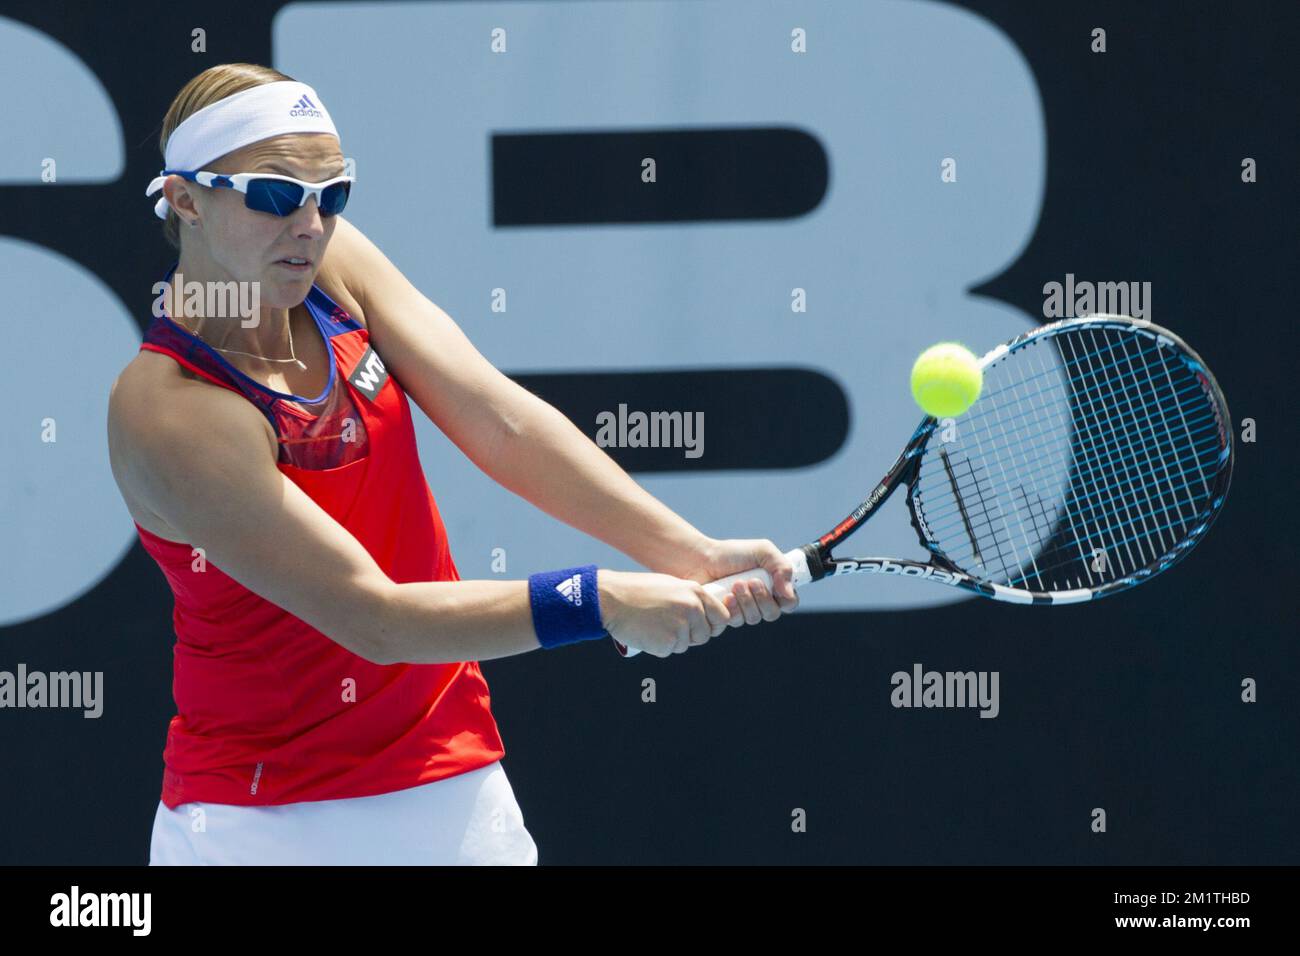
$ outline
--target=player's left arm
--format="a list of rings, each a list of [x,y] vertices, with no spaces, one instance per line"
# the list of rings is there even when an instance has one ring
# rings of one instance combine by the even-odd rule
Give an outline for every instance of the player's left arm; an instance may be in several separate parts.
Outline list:
[[[415,288],[395,265],[359,230],[340,215],[322,267],[322,284],[340,282],[361,311],[379,356],[415,402],[475,465],[503,486],[556,518],[607,543],[652,570],[698,580],[771,563],[779,579],[780,554],[770,542],[752,542],[762,559],[748,564],[736,541],[720,541],[706,536],[646,491],[559,411],[503,374],[481,355],[449,315]]]

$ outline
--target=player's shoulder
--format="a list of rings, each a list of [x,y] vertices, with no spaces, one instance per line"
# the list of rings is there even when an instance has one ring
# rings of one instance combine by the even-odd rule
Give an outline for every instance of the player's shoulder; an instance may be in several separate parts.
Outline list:
[[[145,419],[156,424],[168,422],[177,416],[177,408],[205,404],[208,389],[199,388],[199,377],[168,356],[142,349],[123,368],[110,386],[109,405],[109,422],[128,427]]]
[[[264,418],[244,396],[205,380],[181,366],[171,357],[143,349],[123,368],[110,387],[108,410],[109,442],[120,452],[143,454],[169,448],[182,452],[199,450],[216,440],[259,433],[275,447],[275,438]]]

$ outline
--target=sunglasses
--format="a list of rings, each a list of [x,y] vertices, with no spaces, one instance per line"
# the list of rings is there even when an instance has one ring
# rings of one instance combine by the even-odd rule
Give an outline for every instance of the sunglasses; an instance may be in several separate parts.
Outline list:
[[[244,194],[246,208],[282,217],[288,216],[305,204],[308,197],[315,196],[321,216],[327,217],[339,214],[346,206],[355,177],[342,176],[319,183],[308,183],[291,177],[266,173],[221,174],[207,171],[164,169],[160,175],[177,175],[203,186],[214,188],[231,188]]]

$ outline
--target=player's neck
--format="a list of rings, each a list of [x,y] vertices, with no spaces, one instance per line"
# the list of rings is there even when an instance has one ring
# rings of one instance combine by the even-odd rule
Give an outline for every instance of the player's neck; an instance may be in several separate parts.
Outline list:
[[[272,359],[289,359],[292,355],[291,308],[264,303],[261,295],[263,287],[260,282],[239,280],[220,266],[201,256],[183,252],[170,282],[169,317],[217,350]]]

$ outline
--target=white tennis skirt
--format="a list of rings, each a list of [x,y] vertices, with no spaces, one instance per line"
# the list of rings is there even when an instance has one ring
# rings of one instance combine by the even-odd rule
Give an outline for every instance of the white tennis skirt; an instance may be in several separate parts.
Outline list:
[[[500,761],[472,771],[406,789],[378,795],[260,807],[193,802],[169,810],[160,800],[152,830],[150,865],[537,865],[539,855]]]

